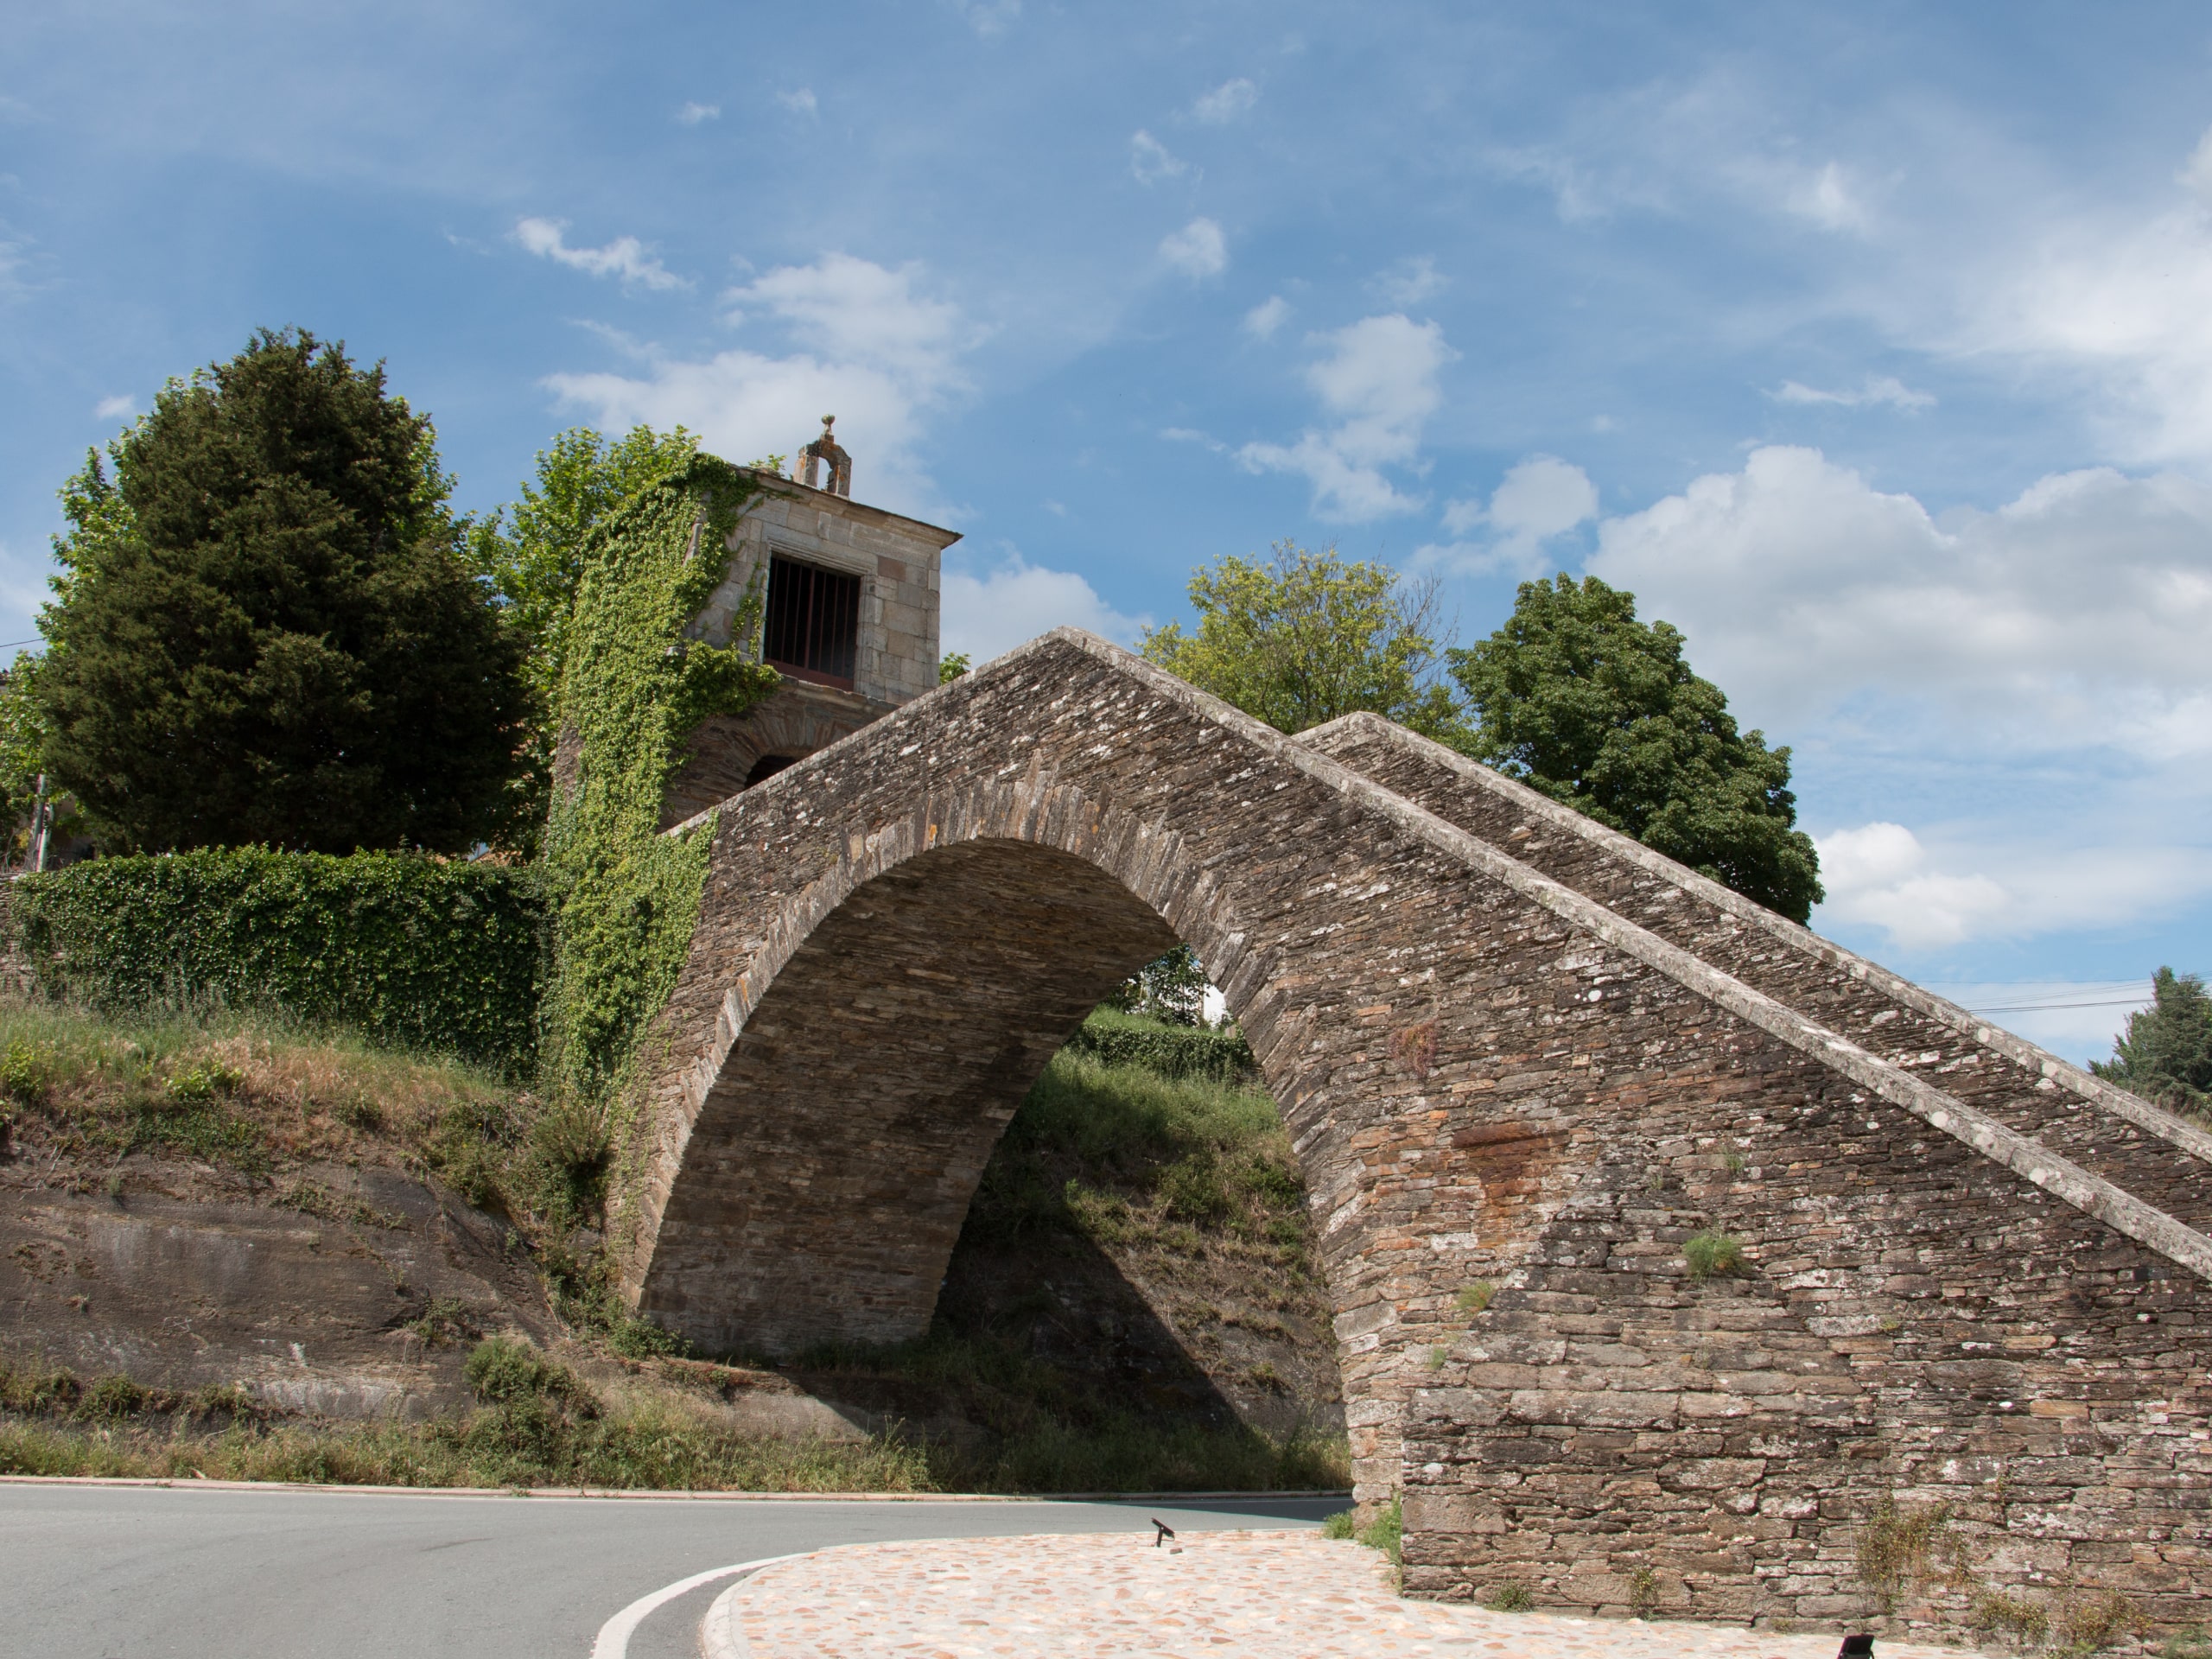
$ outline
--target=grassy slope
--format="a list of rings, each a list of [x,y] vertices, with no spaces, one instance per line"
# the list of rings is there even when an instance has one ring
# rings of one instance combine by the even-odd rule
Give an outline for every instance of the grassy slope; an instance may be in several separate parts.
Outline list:
[[[1334,1485],[1346,1478],[1326,1319],[1307,1257],[1301,1190],[1271,1102],[1257,1091],[1060,1057],[1030,1097],[986,1173],[931,1334],[895,1351],[811,1355],[791,1376],[880,1427],[864,1440],[790,1440],[737,1427],[728,1406],[758,1374],[676,1357],[658,1333],[621,1316],[581,1255],[607,1162],[597,1119],[547,1105],[477,1071],[259,1021],[175,1017],[114,1022],[40,1003],[0,1003],[0,1073],[13,1185],[48,1185],[123,1200],[136,1189],[326,1214],[335,1202],[315,1172],[375,1165],[441,1183],[500,1216],[537,1249],[552,1306],[571,1335],[555,1385],[502,1395],[432,1423],[322,1423],[271,1413],[237,1389],[163,1394],[118,1379],[79,1379],[35,1365],[0,1370],[0,1471],[228,1476],[422,1484],[658,1485],[793,1490],[1143,1490]],[[463,1346],[501,1322],[432,1306],[417,1322],[424,1344]]]

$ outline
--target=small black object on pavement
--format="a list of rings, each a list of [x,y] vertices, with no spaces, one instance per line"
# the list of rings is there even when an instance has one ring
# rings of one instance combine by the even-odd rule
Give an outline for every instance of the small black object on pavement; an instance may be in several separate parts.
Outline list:
[[[1174,1538],[1176,1535],[1173,1529],[1155,1518],[1152,1518],[1152,1523],[1157,1530],[1154,1543],[1155,1548],[1160,1548],[1166,1540]]]
[[[1845,1636],[1838,1659],[1873,1659],[1873,1637],[1870,1634],[1853,1634]]]

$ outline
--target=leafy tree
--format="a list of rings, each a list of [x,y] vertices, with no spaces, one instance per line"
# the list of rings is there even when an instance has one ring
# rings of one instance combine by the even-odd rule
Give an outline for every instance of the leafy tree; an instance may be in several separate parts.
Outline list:
[[[944,653],[940,658],[938,681],[939,685],[947,684],[968,673],[972,666],[968,653],[956,652]]]
[[[2091,1070],[2101,1077],[2170,1109],[2212,1116],[2212,1001],[2201,975],[2177,975],[2170,967],[2161,966],[2153,979],[2153,1007],[2129,1014],[2126,1035],[2117,1038],[2111,1062],[2091,1062]]]
[[[1141,968],[1107,999],[1107,1005],[1130,1013],[1145,1014],[1171,1025],[1194,1027],[1203,1023],[1205,1000],[1209,983],[1204,968],[1190,946],[1181,944]]]
[[[1459,730],[1458,710],[1449,689],[1433,677],[1440,661],[1435,583],[1408,585],[1388,565],[1340,560],[1333,546],[1314,553],[1284,540],[1264,563],[1229,556],[1192,575],[1187,594],[1198,617],[1195,634],[1185,634],[1177,622],[1144,632],[1141,651],[1147,658],[1286,733],[1296,733],[1357,710],[1371,710],[1428,735],[1448,738]]]
[[[1639,623],[1632,596],[1590,576],[1580,582],[1562,573],[1554,581],[1522,583],[1509,622],[1473,648],[1450,652],[1451,671],[1478,722],[1466,748],[1478,759],[1800,923],[1821,897],[1815,848],[1796,824],[1788,747],[1768,749],[1761,732],[1739,733],[1719,688],[1695,675],[1683,657],[1684,637],[1667,622]]]
[[[49,648],[34,681],[47,772],[77,798],[96,837],[117,851],[249,843],[334,852],[405,846],[463,851],[495,828],[525,705],[518,643],[462,564],[431,423],[386,391],[382,367],[357,369],[340,346],[289,329],[259,332],[239,355],[168,385],[152,410],[109,447],[112,480],[96,452],[61,492],[70,531],[54,541],[62,569],[40,622]]]
[[[561,433],[536,459],[536,480],[521,485],[520,499],[470,526],[466,554],[472,569],[489,584],[530,651],[527,674],[542,709],[555,703],[563,664],[569,620],[584,563],[584,543],[592,528],[610,512],[651,483],[683,469],[698,452],[697,438],[680,425],[664,435],[642,425],[616,440],[581,426]]]

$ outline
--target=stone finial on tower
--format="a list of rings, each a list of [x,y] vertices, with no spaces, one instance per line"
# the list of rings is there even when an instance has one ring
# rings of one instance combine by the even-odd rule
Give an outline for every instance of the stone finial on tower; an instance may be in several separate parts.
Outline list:
[[[809,487],[822,487],[817,484],[818,463],[827,462],[830,469],[827,487],[829,493],[849,498],[851,494],[851,456],[836,442],[833,435],[834,414],[822,416],[823,432],[819,437],[801,448],[794,471],[797,480]]]

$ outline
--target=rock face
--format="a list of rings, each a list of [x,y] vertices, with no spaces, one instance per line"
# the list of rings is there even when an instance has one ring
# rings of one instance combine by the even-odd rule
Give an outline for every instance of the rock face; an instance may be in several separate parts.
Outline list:
[[[520,1331],[544,1342],[556,1334],[528,1255],[508,1250],[506,1229],[440,1187],[385,1169],[334,1167],[301,1172],[327,1199],[311,1212],[257,1203],[241,1179],[194,1165],[137,1156],[128,1160],[129,1190],[115,1198],[44,1184],[36,1168],[0,1165],[0,1249],[10,1258],[0,1351],[30,1367],[61,1366],[86,1376],[118,1372],[167,1389],[238,1383],[277,1409],[338,1417],[424,1416],[464,1402],[460,1344],[424,1315],[450,1310],[471,1329]]]
[[[2212,1407],[2207,1136],[1546,800],[1369,716],[1287,740],[1105,643],[1063,630],[885,718],[722,805],[699,925],[682,982],[647,1046],[652,1073],[626,1160],[613,1236],[639,1308],[713,1347],[790,1352],[822,1340],[897,1340],[926,1325],[978,1172],[1029,1083],[1104,991],[1178,937],[1194,946],[1241,1022],[1299,1148],[1330,1287],[1362,1497],[1403,1495],[1407,1587],[1449,1598],[1521,1582],[1541,1605],[1768,1619],[1871,1616],[1891,1602],[1918,1621],[1962,1624],[1977,1595],[2053,1599],[2053,1618],[2105,1592],[2169,1626],[2211,1613]]]

